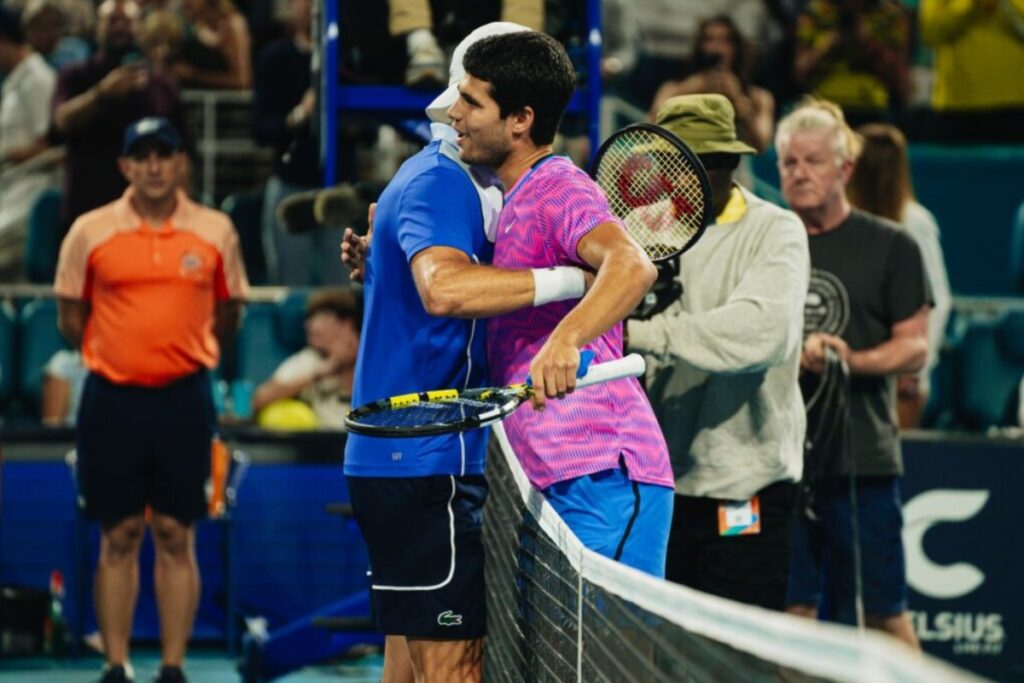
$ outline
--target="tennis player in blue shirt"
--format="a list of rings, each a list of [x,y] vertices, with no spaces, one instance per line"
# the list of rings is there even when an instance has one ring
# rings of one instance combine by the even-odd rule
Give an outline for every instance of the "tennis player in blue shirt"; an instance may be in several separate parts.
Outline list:
[[[488,385],[484,321],[474,319],[553,301],[582,297],[585,287],[584,272],[574,268],[490,272],[488,278],[479,278],[479,264],[489,264],[493,249],[487,234],[496,226],[503,191],[489,182],[489,175],[462,163],[446,111],[458,96],[457,85],[463,75],[461,56],[472,43],[491,35],[529,29],[501,22],[480,27],[462,42],[453,56],[451,85],[427,108],[434,140],[404,164],[380,196],[373,222],[373,244],[363,265],[365,313],[353,390],[353,405],[430,388],[464,388]],[[374,612],[378,629],[387,634],[384,681],[425,680],[445,683],[480,680],[485,613],[481,524],[487,489],[483,475],[487,430],[421,438],[385,439],[349,434],[344,465],[354,512],[369,549]]]

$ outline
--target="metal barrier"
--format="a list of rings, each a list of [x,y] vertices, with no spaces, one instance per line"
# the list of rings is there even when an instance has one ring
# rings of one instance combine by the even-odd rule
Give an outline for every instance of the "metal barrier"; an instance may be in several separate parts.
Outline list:
[[[204,204],[217,207],[223,199],[233,192],[251,188],[264,182],[272,172],[273,152],[270,148],[257,145],[252,138],[250,127],[252,92],[247,90],[185,90],[180,94],[186,113],[186,128],[196,136],[196,151],[199,158],[195,169],[197,177],[196,187]]]

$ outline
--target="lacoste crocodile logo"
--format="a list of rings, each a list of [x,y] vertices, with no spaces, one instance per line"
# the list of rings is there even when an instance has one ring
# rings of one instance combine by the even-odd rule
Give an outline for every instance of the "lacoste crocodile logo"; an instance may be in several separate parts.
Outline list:
[[[438,624],[442,626],[457,626],[462,625],[462,615],[455,614],[450,610],[440,613],[437,618]]]

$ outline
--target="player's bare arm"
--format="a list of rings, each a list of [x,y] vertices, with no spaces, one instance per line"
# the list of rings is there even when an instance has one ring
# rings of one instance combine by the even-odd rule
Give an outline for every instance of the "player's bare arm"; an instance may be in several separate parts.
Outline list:
[[[477,264],[463,251],[447,247],[430,247],[414,256],[411,265],[417,289],[426,309],[431,315],[462,318],[485,318],[556,300],[580,297],[595,281],[592,273],[569,267],[554,270],[577,271],[573,276],[580,278],[579,294],[543,292],[538,302],[537,281],[533,270],[508,270]]]
[[[464,251],[447,247],[431,247],[415,255],[411,263],[415,284],[426,309],[431,315],[464,318],[489,317],[534,305],[534,278],[529,270],[512,271],[475,264]]]
[[[545,398],[561,397],[575,388],[575,377],[579,362],[579,348],[604,332],[623,319],[633,310],[657,278],[656,269],[642,248],[617,224],[605,222],[592,230],[578,243],[577,255],[598,273],[591,288],[581,301],[559,324],[531,363],[530,374],[536,388],[533,404],[538,408],[544,407]]]

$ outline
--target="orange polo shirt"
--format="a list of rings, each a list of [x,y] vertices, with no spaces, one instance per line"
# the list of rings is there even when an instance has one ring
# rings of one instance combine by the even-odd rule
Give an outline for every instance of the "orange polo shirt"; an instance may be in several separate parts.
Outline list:
[[[130,187],[120,199],[78,217],[62,244],[54,288],[58,296],[90,303],[82,346],[84,365],[114,383],[160,387],[200,369],[216,367],[220,351],[213,330],[215,302],[245,297],[248,287],[235,229],[226,214],[196,204],[179,190],[175,212],[161,227],[148,226],[132,208]]]

